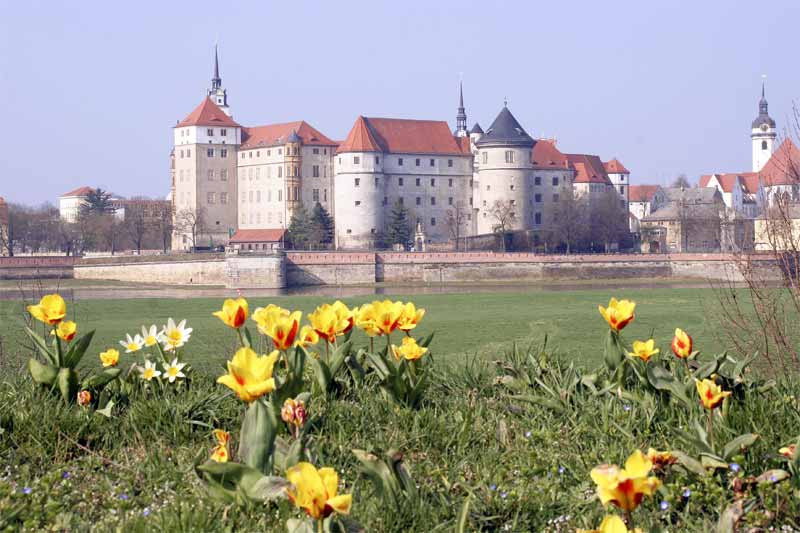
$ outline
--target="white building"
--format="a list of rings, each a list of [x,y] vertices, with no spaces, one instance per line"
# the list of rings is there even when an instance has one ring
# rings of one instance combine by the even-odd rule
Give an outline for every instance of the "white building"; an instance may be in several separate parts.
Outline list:
[[[752,172],[760,172],[770,158],[775,148],[775,142],[777,135],[775,121],[768,115],[768,105],[765,95],[765,87],[762,83],[762,94],[759,103],[759,114],[753,122],[751,126],[752,162]]]

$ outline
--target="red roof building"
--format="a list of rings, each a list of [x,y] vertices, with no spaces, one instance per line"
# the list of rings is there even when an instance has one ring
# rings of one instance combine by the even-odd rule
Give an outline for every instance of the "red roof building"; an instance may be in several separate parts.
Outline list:
[[[191,126],[239,127],[240,126],[207,96],[186,118],[175,126],[177,128]]]
[[[654,194],[659,186],[655,185],[631,185],[629,188],[629,202],[635,202],[639,203],[650,202]]]
[[[765,186],[770,187],[774,186],[795,185],[800,185],[800,151],[791,139],[786,138],[772,155],[760,172]]]
[[[609,161],[603,163],[606,173],[611,174],[630,174],[630,172],[617,158],[613,158]]]
[[[87,186],[83,186],[76,189],[70,191],[61,195],[61,197],[82,197],[87,196],[95,190],[91,187]]]
[[[301,140],[303,145],[336,147],[337,143],[333,141],[303,120],[285,123],[242,128],[242,142],[241,149],[246,149],[264,146],[284,145],[292,132],[295,132]]]
[[[466,143],[459,142],[450,130],[447,122],[442,121],[380,118],[372,118],[359,116],[345,141],[339,146],[337,153],[366,151],[390,153],[457,155],[467,155],[471,153]]]
[[[554,140],[546,139],[539,139],[534,146],[531,153],[532,160],[534,169],[545,170],[552,170],[569,169],[570,165],[567,156],[558,150]]]
[[[575,168],[576,174],[572,184],[591,183],[612,185],[605,169],[604,165],[598,156],[585,154],[566,154],[568,162]]]

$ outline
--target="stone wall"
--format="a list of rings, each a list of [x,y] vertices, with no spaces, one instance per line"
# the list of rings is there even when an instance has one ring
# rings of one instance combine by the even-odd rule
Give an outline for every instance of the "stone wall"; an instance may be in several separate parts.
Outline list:
[[[286,281],[288,286],[331,285],[364,284],[376,283],[376,253],[305,252],[286,252]]]
[[[232,288],[286,288],[286,281],[285,254],[281,252],[267,255],[230,255],[225,262],[225,268],[226,286]]]
[[[226,285],[228,278],[226,271],[226,261],[221,259],[204,258],[196,261],[163,261],[141,262],[114,262],[95,264],[76,264],[74,268],[74,279],[112,280],[141,283],[155,283],[189,285]]]
[[[73,277],[73,266],[76,258],[63,256],[36,256],[24,257],[0,257],[0,280],[45,279],[64,279]]]

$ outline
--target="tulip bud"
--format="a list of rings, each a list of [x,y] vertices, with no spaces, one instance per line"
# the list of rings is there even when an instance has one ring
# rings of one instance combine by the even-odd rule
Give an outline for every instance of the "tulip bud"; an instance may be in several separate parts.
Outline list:
[[[83,390],[77,393],[77,402],[80,406],[84,406],[88,405],[91,401],[92,397],[91,393],[87,390]]]

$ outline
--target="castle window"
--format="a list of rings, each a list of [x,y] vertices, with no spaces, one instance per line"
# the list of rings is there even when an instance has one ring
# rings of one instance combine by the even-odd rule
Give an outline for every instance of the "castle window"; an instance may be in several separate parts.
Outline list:
[[[435,179],[433,178],[431,178],[430,183],[431,187],[435,186]]]
[[[377,188],[379,185],[379,179],[380,178],[376,177],[374,179],[374,186]]]
[[[382,205],[384,206],[388,205],[388,197],[384,195]]]
[[[317,148],[313,148],[312,152],[314,155],[318,155],[319,153],[319,149]]]
[[[435,161],[434,159],[430,159],[429,166],[433,167],[435,165]]]
[[[359,187],[360,185],[360,178],[355,178],[354,181],[354,185],[355,187]]]
[[[552,185],[554,186],[558,186],[559,184],[559,178],[558,176],[554,176],[552,179]]]
[[[212,158],[210,157],[214,157],[214,149],[212,148],[208,148],[207,151],[207,157]]]
[[[253,157],[253,152],[251,151],[248,152],[248,157],[251,158]]]
[[[241,203],[246,203],[246,192],[244,191],[242,191],[241,196]]]
[[[191,150],[189,149],[188,148],[186,153],[187,157],[191,157]]]
[[[278,166],[278,176],[276,177],[281,178],[282,176],[282,166]]]
[[[184,158],[184,151],[182,150],[180,150],[180,158]]]
[[[436,218],[431,218],[430,223],[431,226],[435,226],[436,224]]]
[[[487,191],[490,191],[491,190],[491,186],[489,185],[487,185],[486,188]]]
[[[452,159],[448,159],[448,167],[453,167],[453,161]]]
[[[325,149],[327,148],[323,149],[323,155],[327,155],[327,149]]]
[[[313,165],[312,168],[312,177],[319,177],[319,165]]]
[[[505,151],[505,162],[508,163],[513,163],[514,161],[514,153],[512,150],[509,150]]]
[[[278,155],[282,155],[282,148],[279,148],[278,151]]]
[[[418,167],[420,166],[421,162],[421,161],[418,157],[415,161],[415,165]]]
[[[431,197],[430,202],[432,206],[435,206],[436,204],[436,199],[435,197]]]
[[[448,199],[448,205],[453,205],[453,199],[454,198],[450,197]]]
[[[375,165],[380,164],[380,157],[376,156],[375,157]]]
[[[404,205],[404,199],[403,197],[399,197],[398,200],[398,202],[401,206]]]
[[[488,162],[488,154],[485,150],[483,153],[482,151],[482,163],[485,164]]]
[[[542,201],[542,195],[540,194],[535,194],[534,197],[535,202],[537,203],[541,203]]]
[[[228,176],[227,169],[221,169],[220,172],[220,179],[223,181],[227,181]]]
[[[451,187],[453,186],[453,180],[451,177],[448,181],[448,186]]]
[[[470,221],[471,221],[471,214],[467,214],[467,220]]]
[[[207,195],[207,203],[210,204],[214,204],[215,202],[215,193],[213,192],[208,192]]]
[[[353,162],[355,165],[359,165],[360,163],[360,157],[358,156],[354,156],[353,161]]]
[[[404,181],[403,177],[399,177],[398,180],[398,186],[403,186],[404,182]]]
[[[251,189],[248,194],[248,201],[249,203],[253,203],[254,199],[253,191]]]
[[[228,202],[228,194],[225,192],[221,192],[220,195],[220,204],[227,204]]]
[[[403,158],[398,158],[398,166],[403,166]]]
[[[767,150],[767,142],[766,140],[762,140],[761,147],[762,150]]]
[[[223,128],[223,129],[220,130],[220,135],[223,136],[227,136],[227,130]]]
[[[351,234],[352,232],[352,230],[351,229],[347,229],[346,232],[347,234]]]
[[[559,194],[555,193],[557,194],[553,194],[553,202],[559,202]]]
[[[212,128],[208,128],[210,129],[207,129],[207,135],[209,136],[213,136],[214,134],[214,132]]]
[[[374,234],[372,235],[376,234],[376,230],[375,228],[371,228],[371,234]]]
[[[340,156],[338,159],[338,164],[341,165],[342,163],[342,159]]]
[[[361,201],[357,200],[355,202],[355,206],[359,206],[361,205]]]
[[[421,197],[416,197],[416,205],[421,205]]]
[[[260,151],[256,151],[256,156],[257,158],[260,157]]]
[[[535,213],[534,218],[534,223],[538,225],[540,225],[542,222],[542,214],[540,213]]]
[[[327,202],[327,189],[323,189],[323,201],[326,202]]]
[[[620,185],[620,193],[624,195],[625,193],[625,187],[624,185]]]
[[[278,192],[278,202],[282,202],[282,189],[279,189]]]
[[[260,179],[260,167],[256,167],[255,172],[255,179],[258,180]]]
[[[516,201],[515,199],[511,199],[510,201],[510,205],[514,206],[515,204],[516,206]]]
[[[268,189],[267,192],[267,202],[272,202],[272,198],[271,189]]]
[[[259,190],[260,191],[256,191],[256,203],[260,203],[261,201],[261,191]]]
[[[469,199],[469,205],[472,206],[473,204],[473,199],[471,196]]]
[[[241,155],[241,159],[245,159],[246,155],[245,152],[242,152]]]
[[[214,178],[214,171],[215,170],[211,169],[207,171],[207,177],[209,181],[212,181]]]
[[[624,181],[625,180],[625,176],[623,175],[620,176],[620,181]]]
[[[511,191],[515,190],[515,185],[513,184],[510,185],[510,190],[513,190]]]
[[[256,214],[256,223],[259,224],[261,223],[261,213],[259,212],[257,213]]]
[[[269,157],[271,154],[271,150],[267,150],[266,152],[266,156]]]
[[[222,158],[226,158],[227,156],[227,149],[221,149],[220,152],[220,157]]]

